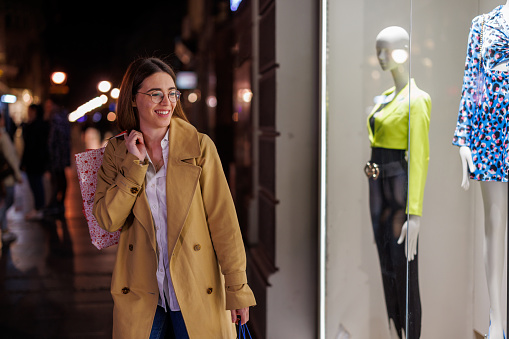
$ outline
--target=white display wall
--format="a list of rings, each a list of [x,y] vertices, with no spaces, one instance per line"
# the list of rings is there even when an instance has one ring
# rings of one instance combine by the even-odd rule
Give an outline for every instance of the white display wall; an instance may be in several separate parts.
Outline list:
[[[369,211],[368,181],[363,171],[364,166],[370,158],[370,146],[366,124],[366,119],[374,104],[372,99],[394,85],[391,74],[380,69],[375,51],[375,38],[380,31],[389,26],[401,26],[411,33],[411,58],[408,67],[418,86],[431,96],[432,104],[429,139],[430,143],[430,157],[419,240],[419,278],[422,308],[422,338],[476,338],[474,333],[488,333],[489,306],[483,257],[483,209],[478,182],[472,181],[468,192],[461,188],[461,164],[457,147],[451,144],[456,124],[461,93],[468,35],[472,19],[481,12],[487,13],[505,1],[443,0],[412,1],[404,0],[364,0],[350,1],[328,0],[326,4],[326,40],[327,44],[326,87],[326,140],[325,212],[325,224],[323,230],[326,236],[324,321],[326,338],[334,339],[359,338],[390,338],[378,256],[374,240]]]

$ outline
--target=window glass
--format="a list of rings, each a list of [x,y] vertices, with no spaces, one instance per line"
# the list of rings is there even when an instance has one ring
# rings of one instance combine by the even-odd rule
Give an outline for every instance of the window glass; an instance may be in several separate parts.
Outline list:
[[[322,150],[322,228],[323,272],[321,315],[324,338],[401,338],[403,331],[408,339],[427,337],[471,338],[489,333],[490,316],[500,329],[507,323],[505,252],[507,201],[507,145],[506,132],[509,104],[508,66],[509,26],[503,15],[504,1],[445,1],[365,0],[353,2],[324,1],[322,15],[325,26],[322,98]],[[477,35],[483,31],[486,59],[478,65],[479,38],[471,35],[472,29]],[[475,166],[470,180],[461,160],[471,157]],[[483,30],[481,16],[486,14]],[[489,68],[479,71],[479,65]]]

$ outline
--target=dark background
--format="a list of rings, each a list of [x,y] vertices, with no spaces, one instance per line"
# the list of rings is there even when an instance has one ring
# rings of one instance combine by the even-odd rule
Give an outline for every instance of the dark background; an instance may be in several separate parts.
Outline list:
[[[140,56],[155,56],[163,58],[178,70],[181,64],[174,54],[175,41],[180,38],[182,21],[187,11],[187,0],[145,1],[85,1],[51,0],[42,1],[28,0],[0,0],[0,10],[5,11],[5,19],[6,33],[9,39],[6,53],[9,57],[8,63],[18,65],[19,69],[18,76],[19,82],[30,75],[23,76],[24,68],[28,69],[28,54],[35,53],[40,54],[43,77],[47,77],[49,86],[49,73],[56,71],[67,72],[69,92],[66,99],[68,108],[72,110],[97,95],[96,84],[102,80],[109,80],[115,88],[120,86],[122,76],[130,62]],[[17,79],[10,79],[8,83],[10,87],[16,87]],[[20,83],[18,87],[27,87]],[[15,40],[12,35],[17,35]]]

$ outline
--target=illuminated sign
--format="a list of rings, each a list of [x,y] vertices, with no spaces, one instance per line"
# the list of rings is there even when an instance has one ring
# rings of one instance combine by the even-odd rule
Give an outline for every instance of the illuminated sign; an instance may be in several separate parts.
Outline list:
[[[176,74],[176,82],[177,88],[182,89],[193,89],[197,87],[197,75],[195,72],[183,71]]]
[[[0,101],[4,103],[11,103],[11,104],[16,102],[17,101],[17,97],[14,95],[6,94],[1,96]]]
[[[230,0],[230,8],[232,11],[236,11],[237,10],[239,6],[242,1],[243,0]]]

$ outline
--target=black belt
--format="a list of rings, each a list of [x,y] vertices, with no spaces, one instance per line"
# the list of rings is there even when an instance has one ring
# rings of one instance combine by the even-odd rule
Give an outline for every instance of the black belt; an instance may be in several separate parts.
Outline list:
[[[385,177],[390,177],[406,173],[406,161],[396,161],[384,164],[377,164],[373,162],[368,161],[364,169],[364,171],[367,177],[376,180],[382,175]]]

